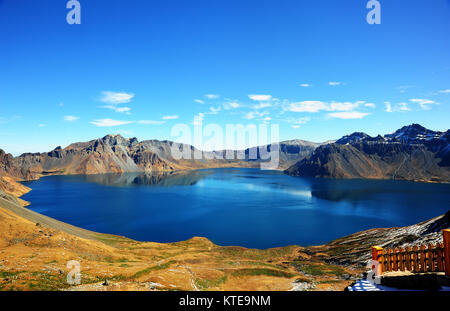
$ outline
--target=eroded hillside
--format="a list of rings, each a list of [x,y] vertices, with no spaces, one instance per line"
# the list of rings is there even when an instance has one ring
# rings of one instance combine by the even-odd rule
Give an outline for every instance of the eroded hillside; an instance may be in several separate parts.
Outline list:
[[[80,229],[33,212],[0,198],[0,290],[175,290],[272,290],[276,291],[297,290],[342,290],[351,283],[351,279],[357,278],[361,270],[326,263],[323,259],[326,254],[309,255],[303,252],[304,247],[294,246],[264,250],[247,249],[240,247],[220,247],[204,238],[195,238],[182,242],[165,244],[135,241],[122,237],[100,234]],[[68,273],[67,263],[72,260],[79,261],[81,268],[81,284],[72,286],[65,281]]]

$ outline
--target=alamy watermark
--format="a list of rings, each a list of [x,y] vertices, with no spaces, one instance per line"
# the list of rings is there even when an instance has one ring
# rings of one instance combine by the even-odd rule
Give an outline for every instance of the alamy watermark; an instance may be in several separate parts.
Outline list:
[[[211,124],[203,125],[201,118],[194,119],[193,128],[187,124],[178,124],[173,127],[171,133],[172,137],[177,137],[177,141],[182,141],[182,143],[173,143],[171,147],[171,154],[174,159],[179,160],[243,160],[251,161],[259,160],[261,169],[277,169],[279,166],[279,124],[271,124],[269,129],[269,124],[250,124],[246,125],[238,124],[227,124],[224,128],[218,124]],[[195,145],[195,149],[190,147]],[[246,149],[244,146],[250,146]]]
[[[381,272],[381,268],[380,263],[376,260],[370,259],[367,263],[366,269],[367,268],[371,269],[370,270],[367,274],[367,278],[366,278],[368,282],[374,285],[376,284],[379,285],[381,284],[381,277],[380,279]]]
[[[69,285],[80,285],[81,283],[81,266],[79,262],[74,260],[67,262],[67,269],[69,269],[69,273],[67,275],[66,280]]]
[[[66,19],[67,23],[71,25],[77,24],[77,25],[81,24],[81,5],[80,1],[76,0],[69,0],[66,5],[66,8],[70,10],[67,14]],[[376,0],[369,0],[367,3],[366,8],[371,10],[367,13],[366,19],[367,23],[372,25],[375,24],[381,24],[381,6],[380,1]]]
[[[371,25],[376,24],[381,24],[381,5],[379,1],[375,0],[371,0],[367,2],[366,8],[370,10],[366,17],[367,23]]]
[[[66,7],[66,8],[70,10],[67,14],[66,19],[67,23],[71,25],[76,24],[81,24],[81,5],[79,1],[75,0],[71,0],[67,2]]]

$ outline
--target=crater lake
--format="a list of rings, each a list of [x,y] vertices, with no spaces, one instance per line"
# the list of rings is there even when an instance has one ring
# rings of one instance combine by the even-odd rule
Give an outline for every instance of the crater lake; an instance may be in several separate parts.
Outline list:
[[[70,176],[49,176],[33,182],[23,182],[33,190],[21,198],[32,203],[29,209],[56,219],[88,230],[124,236],[140,241],[171,242],[186,240],[195,236],[205,237],[222,246],[240,246],[252,248],[267,248],[291,245],[318,245],[353,233],[372,228],[407,226],[444,214],[450,207],[450,185],[387,180],[354,180],[316,179],[292,177],[277,171],[263,171],[256,169],[209,169],[205,170],[156,175],[134,174],[78,175]]]

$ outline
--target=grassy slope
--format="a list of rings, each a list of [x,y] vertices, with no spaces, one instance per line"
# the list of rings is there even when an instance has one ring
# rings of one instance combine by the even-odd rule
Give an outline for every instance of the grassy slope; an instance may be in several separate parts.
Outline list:
[[[134,241],[127,238],[97,233],[75,227],[36,213],[0,198],[0,290],[161,290],[291,290],[296,281],[317,290],[341,290],[351,283],[342,276],[355,275],[361,271],[328,264],[323,260],[326,254],[318,254],[311,256],[303,252],[303,248],[295,246],[265,250],[246,249],[239,247],[220,247],[204,238],[193,238],[187,241],[167,244]],[[82,285],[72,287],[66,283],[67,263],[71,260],[77,260],[81,263]],[[109,280],[109,286],[100,285],[105,279]]]

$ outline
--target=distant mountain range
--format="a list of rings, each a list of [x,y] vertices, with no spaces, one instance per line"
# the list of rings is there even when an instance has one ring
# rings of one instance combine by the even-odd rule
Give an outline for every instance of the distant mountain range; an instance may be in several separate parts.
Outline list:
[[[450,131],[440,132],[429,130],[417,124],[413,124],[402,128],[392,134],[374,137],[360,132],[345,136],[335,142],[317,143],[300,140],[286,141],[279,143],[280,157],[279,169],[284,169],[287,174],[294,176],[301,176],[335,178],[360,178],[389,179],[442,182],[450,182]],[[47,153],[27,153],[14,157],[0,149],[0,190],[10,193],[23,193],[25,189],[17,190],[20,184],[14,185],[14,181],[37,179],[41,176],[63,174],[81,174],[88,175],[108,173],[156,173],[210,168],[231,167],[259,167],[263,160],[258,150],[256,159],[248,159],[252,149],[240,151],[246,156],[240,160],[210,159],[219,152],[204,152],[201,160],[174,159],[171,150],[174,142],[168,141],[148,140],[140,142],[135,138],[127,139],[119,135],[108,135],[104,137],[86,142],[74,143],[63,149],[59,147]],[[188,144],[192,159],[195,152],[201,152]],[[272,149],[273,145],[259,147],[268,150]],[[231,151],[236,158],[237,151]]]
[[[364,133],[358,132],[341,138],[334,143],[320,146],[308,157],[301,160],[286,170],[287,175],[335,178],[361,178],[406,180],[430,182],[450,182],[450,131],[440,132],[429,130],[416,123],[402,128],[391,134],[382,136],[372,137]]]
[[[35,179],[45,175],[66,174],[82,174],[86,175],[108,173],[126,173],[133,172],[156,173],[198,169],[226,167],[258,167],[263,160],[258,150],[256,159],[250,159],[251,149],[240,151],[244,156],[241,160],[237,159],[237,151],[231,151],[234,156],[234,160],[218,159],[213,158],[218,154],[227,151],[202,152],[203,156],[200,160],[194,160],[194,154],[201,151],[190,145],[185,145],[193,160],[177,159],[172,156],[172,149],[174,142],[168,141],[148,140],[140,142],[135,138],[128,139],[118,135],[108,135],[104,137],[86,142],[74,143],[63,149],[58,147],[48,153],[27,153],[14,157],[0,149],[0,176],[9,176],[21,180]],[[280,142],[280,169],[287,168],[311,154],[320,144],[299,140]],[[259,147],[271,150],[271,145]]]

